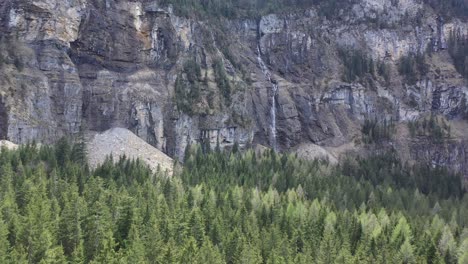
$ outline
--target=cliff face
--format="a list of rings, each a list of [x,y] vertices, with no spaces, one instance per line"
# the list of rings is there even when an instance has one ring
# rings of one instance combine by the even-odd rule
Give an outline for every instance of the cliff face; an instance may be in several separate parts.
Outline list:
[[[366,119],[392,120],[398,124],[418,119],[432,113],[460,123],[468,111],[466,102],[468,94],[467,82],[457,71],[447,50],[449,38],[454,32],[459,36],[468,35],[468,24],[457,18],[445,21],[429,7],[414,0],[387,1],[383,0],[363,0],[340,11],[337,18],[327,19],[314,8],[285,14],[271,14],[256,20],[243,19],[210,21],[190,19],[176,16],[170,7],[160,6],[157,1],[95,0],[6,0],[0,3],[1,58],[0,83],[0,102],[1,137],[21,144],[33,139],[49,143],[64,135],[76,135],[83,131],[103,131],[113,127],[126,127],[148,142],[172,156],[181,158],[187,144],[209,139],[212,145],[229,146],[237,142],[243,145],[258,143],[283,151],[316,145],[331,148],[352,144],[355,149],[360,149],[361,127]],[[428,138],[396,138],[393,145],[409,158],[452,167],[468,175],[468,162],[465,134],[462,128],[460,133],[454,134],[443,143],[435,144]],[[426,54],[424,74],[417,72],[404,77],[399,70],[404,59],[412,56]],[[357,62],[363,71],[358,78],[342,78],[350,73],[346,63]],[[361,57],[365,57],[366,67],[362,65]]]

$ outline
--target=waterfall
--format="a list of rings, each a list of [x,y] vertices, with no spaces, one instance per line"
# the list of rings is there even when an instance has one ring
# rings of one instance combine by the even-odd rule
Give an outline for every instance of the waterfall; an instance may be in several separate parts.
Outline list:
[[[272,84],[272,88],[270,100],[270,116],[271,120],[270,127],[270,143],[272,148],[276,151],[277,147],[276,140],[276,97],[278,90],[278,85],[276,81],[272,79],[271,73],[270,72],[266,65],[261,57],[261,54],[260,45],[257,45],[257,59],[260,67],[264,75],[268,81]]]

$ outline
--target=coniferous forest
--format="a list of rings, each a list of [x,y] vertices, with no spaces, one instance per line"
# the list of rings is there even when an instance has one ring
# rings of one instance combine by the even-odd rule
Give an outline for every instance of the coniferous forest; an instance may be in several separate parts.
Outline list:
[[[304,161],[292,155],[280,155],[268,150],[260,155],[252,151],[223,153],[219,150],[205,151],[200,146],[192,146],[187,152],[183,165],[178,164],[172,177],[161,171],[153,175],[141,161],[111,157],[96,170],[90,170],[86,164],[86,153],[82,144],[73,145],[62,139],[57,145],[36,147],[33,143],[14,151],[2,149],[0,156],[0,263],[464,263],[468,263],[468,199],[462,186],[460,177],[442,169],[403,164],[392,152],[363,159],[349,159],[335,167],[324,161]]]

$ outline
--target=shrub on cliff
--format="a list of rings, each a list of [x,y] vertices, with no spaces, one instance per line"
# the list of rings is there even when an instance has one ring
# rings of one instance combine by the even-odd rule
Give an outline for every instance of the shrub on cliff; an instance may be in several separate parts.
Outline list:
[[[377,119],[366,119],[361,129],[363,137],[363,141],[368,144],[373,143],[379,143],[390,140],[393,134],[394,134],[395,128],[392,120],[389,121],[385,120],[382,122],[378,122]]]
[[[365,54],[363,51],[359,50],[349,49],[343,48],[338,50],[338,53],[344,65],[344,71],[343,80],[347,82],[352,82],[360,79],[367,75],[375,76],[375,64],[373,59]]]
[[[182,72],[178,75],[175,84],[175,100],[178,110],[188,114],[194,114],[196,105],[200,98],[201,82],[201,69],[199,65],[194,58],[187,60],[184,64]]]
[[[230,105],[231,101],[231,96],[232,90],[231,85],[226,72],[222,60],[218,59],[216,59],[213,63],[213,67],[215,76],[215,80],[218,87],[225,101],[226,105]]]
[[[398,69],[400,74],[405,77],[405,80],[410,84],[415,84],[422,76],[426,75],[429,70],[429,67],[426,62],[425,55],[421,54],[408,54],[408,55],[401,57],[398,63]]]
[[[468,79],[468,36],[463,35],[459,32],[452,31],[449,38],[448,43],[448,50],[453,60],[454,65],[457,70],[464,78]]]

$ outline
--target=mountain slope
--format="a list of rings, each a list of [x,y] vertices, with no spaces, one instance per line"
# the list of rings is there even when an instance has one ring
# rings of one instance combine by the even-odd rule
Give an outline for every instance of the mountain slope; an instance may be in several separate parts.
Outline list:
[[[466,102],[468,94],[465,63],[468,28],[462,6],[455,6],[450,0],[444,9],[434,1],[398,1],[366,0],[346,1],[336,6],[336,1],[317,1],[305,8],[285,8],[273,1],[259,13],[250,14],[248,6],[232,5],[212,10],[237,10],[235,14],[223,14],[214,17],[200,9],[196,15],[188,16],[182,9],[192,10],[200,2],[194,1],[105,1],[82,0],[46,1],[5,0],[0,3],[0,30],[5,33],[1,41],[0,100],[1,137],[20,144],[33,139],[51,143],[63,135],[77,135],[81,130],[102,132],[114,127],[125,127],[149,143],[171,156],[182,160],[187,144],[210,141],[211,146],[232,147],[236,141],[242,146],[259,143],[284,152],[312,144],[333,148],[354,145],[357,153],[371,153],[375,150],[395,148],[412,160],[419,160],[429,164],[449,166],[468,176],[468,160],[466,138],[447,133],[434,139],[435,128],[404,138],[394,138],[402,133],[399,129],[417,121],[422,125],[429,115],[448,123],[466,119],[468,111]]]

